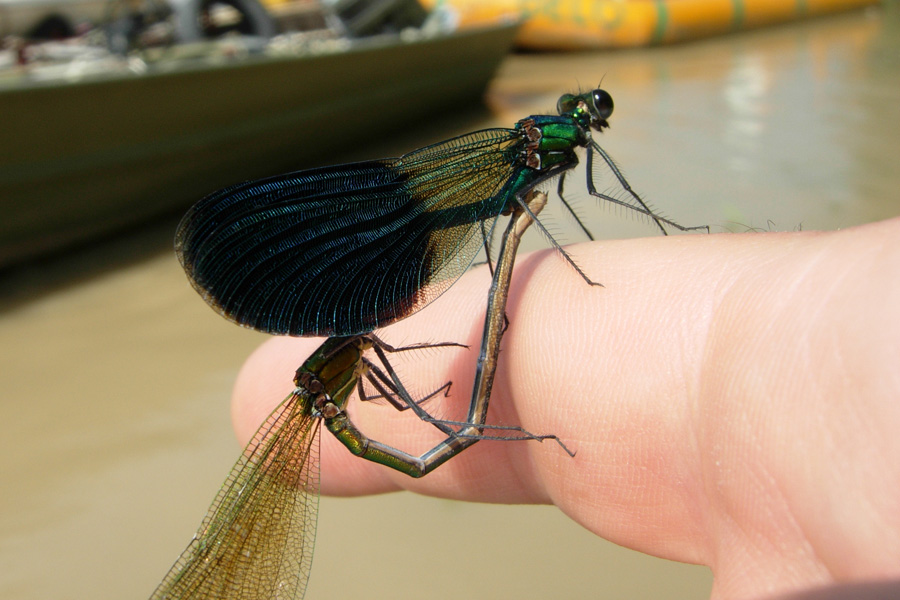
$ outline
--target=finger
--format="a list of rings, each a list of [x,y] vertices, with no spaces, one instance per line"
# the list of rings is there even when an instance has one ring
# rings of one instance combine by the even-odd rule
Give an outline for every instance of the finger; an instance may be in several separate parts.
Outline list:
[[[854,569],[880,574],[895,555],[884,550],[873,558],[863,548],[895,548],[896,512],[879,499],[898,497],[896,471],[884,457],[896,455],[898,419],[895,370],[897,286],[889,276],[898,264],[896,220],[833,233],[691,236],[588,244],[568,249],[587,274],[607,287],[589,287],[552,251],[525,255],[518,259],[507,311],[511,324],[504,338],[488,422],[520,425],[533,432],[556,434],[577,453],[572,459],[550,443],[482,441],[419,481],[354,457],[326,434],[322,444],[323,492],[356,495],[404,488],[440,497],[499,502],[553,502],[579,523],[611,541],[659,556],[714,566],[719,594],[744,594],[753,580],[755,593],[810,581],[837,567],[821,561],[834,553],[833,532],[841,532],[841,558],[852,553]],[[436,407],[451,413],[468,403],[489,281],[486,270],[476,268],[426,309],[378,333],[393,344],[452,341],[470,344],[470,350],[434,349],[420,362],[396,355],[397,369],[405,386],[419,393],[453,380],[453,394]],[[267,343],[248,361],[237,388],[235,414],[243,441],[290,388],[293,371],[319,341],[279,339]],[[365,433],[409,451],[424,451],[441,435],[386,406],[359,414]],[[854,353],[829,350],[853,347]]]

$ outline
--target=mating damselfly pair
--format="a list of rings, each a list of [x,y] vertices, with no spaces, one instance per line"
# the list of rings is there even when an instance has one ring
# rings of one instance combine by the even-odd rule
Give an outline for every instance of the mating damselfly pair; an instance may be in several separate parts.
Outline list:
[[[318,487],[317,437],[321,423],[354,454],[416,477],[423,476],[481,439],[554,440],[572,456],[567,444],[550,433],[537,435],[514,426],[488,425],[487,412],[505,321],[505,307],[518,241],[531,222],[544,229],[536,217],[546,202],[549,182],[555,179],[557,196],[571,213],[564,184],[579,160],[575,151],[585,150],[588,194],[647,216],[666,234],[666,227],[690,230],[655,214],[633,190],[591,133],[605,130],[614,104],[608,92],[598,89],[582,94],[566,94],[559,99],[556,115],[536,115],[521,120],[511,129],[487,129],[460,136],[395,158],[313,169],[240,184],[209,195],[192,207],[179,225],[175,250],[193,285],[209,304],[233,322],[272,334],[330,337],[294,374],[295,389],[264,422],[227,478],[195,536],[155,592],[152,598],[302,598],[311,566]],[[407,391],[389,362],[388,354],[406,349],[389,347],[371,332],[426,307],[457,280],[491,238],[493,225],[501,214],[511,214],[496,261],[473,391],[465,421],[438,419]],[[418,457],[370,439],[351,422],[345,407],[354,391],[366,400],[365,382],[396,409],[409,410],[447,436],[431,450]],[[594,284],[557,245],[564,259],[589,283]]]

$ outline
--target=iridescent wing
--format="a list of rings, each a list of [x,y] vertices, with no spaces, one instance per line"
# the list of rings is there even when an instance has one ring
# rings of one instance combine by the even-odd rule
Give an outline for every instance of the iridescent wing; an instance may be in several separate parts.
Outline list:
[[[505,186],[515,172],[522,139],[513,129],[486,129],[429,146],[395,159],[377,160],[302,171],[240,184],[215,193],[198,202],[183,218],[176,235],[176,251],[195,288],[216,310],[237,323],[269,333],[299,335],[351,335],[373,330],[413,313],[439,296],[468,268],[481,245],[481,222],[498,216],[507,201]]]

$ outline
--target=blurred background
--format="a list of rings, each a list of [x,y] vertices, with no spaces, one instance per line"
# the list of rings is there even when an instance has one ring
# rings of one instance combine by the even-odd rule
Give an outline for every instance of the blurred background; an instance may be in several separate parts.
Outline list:
[[[739,14],[714,1],[572,3],[567,15],[502,3],[489,15],[466,4],[385,9],[374,16],[355,7],[242,3],[186,5],[0,1],[0,115],[0,267],[0,598],[147,598],[189,539],[240,451],[232,433],[229,412],[231,386],[241,362],[266,336],[233,326],[209,309],[189,286],[171,248],[178,216],[201,195],[232,182],[291,169],[398,154],[458,134],[487,127],[508,127],[526,115],[552,113],[560,93],[595,87],[600,80],[617,102],[611,128],[599,140],[635,186],[659,210],[685,224],[711,223],[714,231],[838,229],[900,215],[900,171],[895,167],[900,126],[900,8],[896,2],[805,2],[806,12],[756,13],[748,0]],[[577,527],[553,507],[472,505],[399,493],[371,498],[321,500],[316,553],[307,598],[456,598],[463,587],[474,586],[473,597],[705,598],[712,584],[705,567],[677,564],[616,547]],[[577,210],[600,238],[654,235],[653,229],[615,210],[601,210],[583,193]],[[546,219],[563,243],[583,240],[569,221],[550,213]],[[397,558],[428,558],[427,570],[397,568]],[[544,247],[540,236],[531,233],[522,250]],[[357,561],[359,547],[377,550]]]

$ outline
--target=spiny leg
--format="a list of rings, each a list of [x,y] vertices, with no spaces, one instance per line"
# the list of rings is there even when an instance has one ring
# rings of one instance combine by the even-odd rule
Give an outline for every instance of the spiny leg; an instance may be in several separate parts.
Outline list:
[[[388,377],[382,369],[372,361],[363,357],[363,362],[367,368],[366,379],[375,387],[379,394],[370,398],[366,395],[362,386],[362,379],[358,383],[358,393],[360,400],[366,401],[381,397],[385,399],[396,409],[401,411],[409,409],[412,404],[420,404],[433,397],[442,391],[448,396],[452,382],[448,382],[417,402],[411,396],[396,376]],[[390,353],[396,353],[413,350],[447,347],[456,347],[469,348],[465,345],[453,342],[423,343],[400,347],[391,346],[372,333],[366,336],[371,340],[373,348],[378,348]],[[393,369],[385,353],[375,350],[385,369],[393,374]]]
[[[669,232],[665,229],[664,224],[685,232],[703,230],[709,231],[709,225],[686,227],[654,213],[646,203],[632,188],[613,160],[595,141],[586,150],[587,157],[586,174],[588,192],[593,196],[630,209],[650,217],[665,236]],[[593,179],[593,157],[594,152],[598,153],[621,185],[640,206],[637,206],[598,191],[595,186]]]
[[[591,232],[587,228],[575,212],[573,208],[566,199],[564,193],[564,181],[569,172],[570,171],[564,171],[559,177],[557,187],[557,193],[559,198],[563,205],[573,218],[591,242],[595,240],[595,239]]]
[[[556,441],[562,449],[573,458],[576,454],[568,448],[557,435],[551,434],[535,434],[519,426],[483,424],[478,427],[493,431],[508,431],[522,434],[516,437],[499,435],[479,434],[469,434],[461,433],[464,429],[473,425],[465,421],[458,421],[439,419],[432,419],[431,424],[438,422],[446,425],[450,425],[460,427],[459,432],[455,433],[454,437],[466,439],[475,438],[477,442],[483,440],[506,441],[524,441],[531,440],[541,442],[548,440]]]
[[[427,422],[432,418],[430,414],[413,399],[400,380],[398,375],[391,365],[385,353],[387,351],[399,351],[388,346],[384,347],[380,344],[374,344],[373,349],[381,362],[387,374],[386,378],[392,382],[391,388],[403,401],[407,408],[411,409],[421,420]],[[450,435],[454,433],[452,428],[439,425],[434,425],[445,434]],[[448,343],[445,345],[460,345],[456,344]],[[399,350],[404,350],[408,348],[403,348]]]
[[[370,396],[365,391],[362,378],[358,383],[358,396],[361,401],[368,402],[384,399],[395,409],[402,412],[411,408],[402,399],[400,393],[394,389],[393,381],[376,365],[371,360],[363,359],[370,372],[364,377],[375,389],[377,393]],[[444,384],[424,397],[414,402],[420,405],[437,396],[443,392],[444,397],[448,397],[453,383],[449,381]]]
[[[482,243],[485,253],[486,259],[485,261],[488,266],[489,272],[493,279],[494,274],[494,267],[491,255],[491,247],[490,249],[491,241],[491,233],[488,232],[486,228],[486,221],[482,220],[479,224],[482,237]]]
[[[604,287],[602,283],[594,281],[588,277],[586,273],[577,265],[566,250],[559,244],[547,230],[528,206],[526,202],[517,193],[516,199],[519,204],[553,246],[585,282],[592,286]]]
[[[426,349],[435,348],[451,347],[468,348],[468,346],[464,344],[453,342],[445,342],[423,343],[413,344],[406,346],[395,347],[387,343],[373,333],[367,335],[374,343],[374,347],[378,347],[390,353],[396,353]]]

